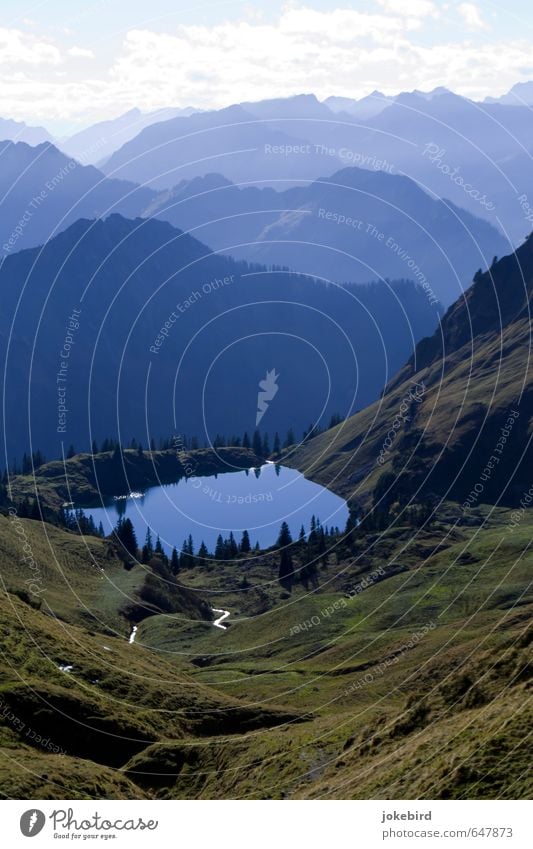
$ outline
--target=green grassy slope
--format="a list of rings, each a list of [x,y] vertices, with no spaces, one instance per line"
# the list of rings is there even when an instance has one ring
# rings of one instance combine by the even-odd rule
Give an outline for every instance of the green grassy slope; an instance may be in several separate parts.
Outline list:
[[[123,574],[132,583],[138,567],[128,571],[110,561],[105,579],[97,568],[95,581],[84,565],[85,540],[55,529],[55,550],[68,544],[70,587],[61,594],[61,580],[50,566],[45,575],[50,598],[57,610],[20,598],[19,551],[5,542],[2,555],[4,581],[11,589],[1,600],[0,738],[2,787],[6,796],[56,798],[185,798],[376,797],[523,796],[529,792],[527,743],[528,645],[533,598],[530,588],[533,516],[509,533],[509,511],[498,510],[479,526],[455,527],[445,521],[415,535],[407,526],[360,537],[353,557],[321,571],[318,591],[308,594],[298,585],[289,599],[273,590],[264,613],[235,615],[235,589],[217,596],[219,605],[233,611],[226,632],[203,620],[156,612],[140,622],[135,644],[129,645],[121,607],[107,580]],[[88,624],[79,614],[79,600],[106,614]],[[24,520],[37,552],[40,523]],[[350,599],[345,592],[367,576],[368,588]],[[267,558],[256,572],[256,581],[272,579]],[[183,584],[202,584],[201,574],[182,574]],[[401,561],[405,571],[394,574],[389,565]],[[119,587],[125,594],[137,591],[133,583]],[[102,550],[108,543],[91,539],[90,545]],[[371,578],[380,569],[386,574],[377,582]],[[507,759],[497,771],[498,752]]]
[[[483,501],[514,505],[531,483],[532,452],[529,444],[533,431],[533,375],[531,365],[531,297],[533,286],[533,237],[513,256],[502,259],[478,279],[464,297],[451,307],[433,338],[420,342],[413,357],[388,386],[381,400],[296,450],[287,462],[355,503],[366,505],[433,494],[463,502],[484,473],[492,455],[496,457],[483,484]],[[500,444],[502,428],[511,431]],[[510,428],[506,426],[512,413],[516,413]]]
[[[367,519],[323,558],[313,591],[296,582],[290,594],[278,585],[279,556],[273,551],[227,563],[208,562],[180,573],[176,583],[157,564],[126,569],[111,541],[80,537],[35,521],[0,518],[0,561],[4,592],[0,600],[0,778],[5,796],[66,798],[528,798],[531,793],[531,676],[533,512],[522,496],[531,486],[532,459],[528,445],[533,417],[529,358],[529,308],[533,278],[533,240],[527,241],[518,254],[494,265],[445,316],[440,333],[419,345],[415,357],[390,384],[381,401],[295,451],[290,462],[367,510],[372,505],[382,524]],[[51,500],[65,497],[53,468],[38,478],[39,489]],[[226,630],[212,627],[210,606],[231,611]],[[21,561],[21,543],[28,542],[38,571]],[[405,416],[385,451],[387,435],[403,404]],[[71,470],[93,488],[85,459]],[[435,507],[432,519],[416,520],[416,511],[427,502]],[[127,642],[132,623],[139,623],[134,645]]]

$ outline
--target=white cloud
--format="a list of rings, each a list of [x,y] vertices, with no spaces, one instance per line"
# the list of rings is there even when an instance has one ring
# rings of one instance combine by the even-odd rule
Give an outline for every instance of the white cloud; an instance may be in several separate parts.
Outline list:
[[[67,50],[67,56],[74,58],[94,58],[95,55],[93,51],[89,49],[83,48],[77,46],[73,46]]]
[[[458,5],[458,11],[468,28],[474,30],[485,30],[490,28],[488,26],[483,20],[478,6],[475,3],[465,2]]]
[[[378,0],[379,3],[387,12],[411,18],[422,18],[430,16],[434,16],[438,14],[437,6],[430,0]]]
[[[503,40],[489,44],[477,37],[466,37],[463,25],[455,39],[448,28],[439,42],[433,20],[439,9],[429,0],[381,0],[376,12],[365,14],[342,7],[325,12],[300,6],[287,6],[275,20],[244,18],[213,25],[182,25],[167,33],[135,28],[126,33],[113,63],[107,67],[95,57],[88,76],[83,62],[62,63],[59,50],[43,40],[37,41],[31,57],[58,67],[32,69],[22,48],[30,42],[17,42],[10,47],[11,66],[4,68],[0,93],[0,114],[32,121],[91,121],[111,117],[136,106],[147,111],[167,106],[221,107],[241,101],[313,92],[321,99],[333,94],[356,97],[378,88],[388,94],[416,88],[426,90],[442,85],[469,96],[502,93],[523,77],[532,60],[529,39]],[[90,51],[75,45],[63,49],[63,57],[88,56]],[[427,24],[432,24],[431,45],[424,37]],[[69,71],[60,77],[59,70]]]
[[[50,43],[16,29],[0,28],[0,64],[5,65],[14,64],[41,65],[55,65],[61,62],[61,54],[57,47]]]

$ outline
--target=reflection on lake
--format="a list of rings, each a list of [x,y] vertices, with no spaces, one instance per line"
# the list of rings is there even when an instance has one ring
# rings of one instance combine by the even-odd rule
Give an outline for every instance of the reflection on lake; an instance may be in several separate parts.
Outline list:
[[[275,544],[282,521],[287,521],[294,538],[298,535],[301,525],[308,532],[312,516],[319,518],[324,526],[337,526],[343,531],[348,515],[348,509],[345,501],[325,488],[308,480],[299,472],[290,468],[267,463],[260,468],[195,478],[183,478],[177,483],[153,487],[143,493],[132,493],[127,497],[114,499],[104,507],[85,509],[86,516],[92,516],[97,526],[101,521],[106,534],[110,533],[120,517],[128,517],[133,523],[139,544],[143,543],[148,527],[154,536],[159,535],[164,548],[169,553],[173,546],[180,549],[184,539],[192,535],[196,549],[202,540],[210,550],[214,549],[219,534],[226,538],[232,531],[237,537],[245,528],[249,533],[252,544],[258,541],[262,549]]]

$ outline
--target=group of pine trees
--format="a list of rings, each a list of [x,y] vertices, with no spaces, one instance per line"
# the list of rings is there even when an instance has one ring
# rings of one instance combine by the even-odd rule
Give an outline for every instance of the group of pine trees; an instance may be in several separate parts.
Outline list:
[[[252,547],[248,531],[244,529],[239,543],[231,531],[228,538],[218,536],[214,551],[210,552],[203,541],[196,552],[191,534],[184,542],[180,552],[174,547],[169,559],[158,535],[154,544],[151,530],[148,528],[144,544],[140,551],[133,523],[129,518],[121,517],[118,521],[113,533],[114,538],[128,556],[134,559],[140,559],[142,563],[149,564],[154,557],[160,559],[175,576],[181,571],[203,566],[207,561],[222,562],[245,560],[249,557],[258,554],[271,554],[279,557],[278,580],[284,590],[290,593],[295,582],[299,582],[308,590],[309,585],[318,586],[318,568],[324,564],[327,551],[334,546],[340,534],[339,527],[324,528],[319,519],[313,516],[311,520],[309,534],[302,525],[298,539],[294,542],[287,522],[283,522],[274,548],[261,551],[258,542]]]
[[[272,438],[267,432],[262,434],[257,429],[251,436],[246,431],[242,437],[237,435],[226,436],[217,434],[212,442],[212,447],[239,447],[252,449],[257,456],[263,458],[273,455],[278,455],[298,442],[294,430],[290,427],[283,442],[277,431]],[[126,446],[113,437],[104,439],[100,442],[93,440],[89,451],[94,455],[125,450],[136,450],[140,456],[144,454],[143,443],[132,438]],[[24,453],[21,464],[15,459],[8,469],[11,476],[31,474],[45,464],[47,460],[41,451],[37,450],[31,454]],[[341,423],[345,419],[339,414],[332,414],[327,428],[312,424],[303,432],[302,443]],[[149,442],[149,450],[153,452],[176,449],[175,436],[171,437],[161,437],[157,441],[152,437]],[[180,444],[185,451],[211,447],[209,440],[204,440],[201,447],[197,437],[180,436]],[[66,459],[72,459],[78,452],[74,445],[70,444],[66,454]]]

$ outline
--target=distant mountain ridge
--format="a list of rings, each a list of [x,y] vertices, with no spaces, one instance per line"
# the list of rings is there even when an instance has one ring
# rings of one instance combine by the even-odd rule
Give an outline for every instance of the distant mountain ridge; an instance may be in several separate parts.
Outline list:
[[[10,119],[0,118],[0,141],[7,140],[18,142],[23,142],[29,145],[36,146],[43,143],[53,141],[52,137],[45,128],[38,126],[28,126],[25,122],[21,122]]]
[[[429,93],[413,91],[386,100],[385,108],[373,109],[374,94],[366,105],[358,101],[333,101],[334,110],[311,95],[248,103],[162,123],[149,127],[113,154],[103,167],[106,174],[168,190],[182,179],[195,179],[215,170],[234,183],[246,182],[281,188],[333,174],[341,166],[360,165],[369,160],[380,165],[368,167],[391,168],[412,178],[427,190],[487,220],[508,234],[511,247],[524,239],[524,216],[518,199],[521,193],[533,197],[531,154],[533,150],[533,130],[529,106],[472,101],[440,87]],[[521,157],[519,166],[513,163],[516,156]],[[376,93],[375,98],[381,108],[382,102]]]
[[[345,415],[375,398],[391,374],[412,351],[414,341],[435,327],[437,313],[423,292],[409,283],[350,287],[330,286],[290,272],[270,271],[212,253],[206,246],[167,223],[153,219],[129,220],[115,214],[102,221],[79,220],[44,246],[7,256],[0,268],[0,359],[5,365],[5,415],[8,458],[19,457],[33,445],[50,457],[61,456],[61,445],[73,444],[80,450],[115,433],[127,444],[133,437],[145,443],[177,431],[202,440],[220,433],[229,436],[255,430],[259,382],[274,368],[279,376],[279,390],[260,423],[262,432],[286,434],[291,426],[298,435],[315,422],[326,424],[333,413]]]
[[[136,216],[139,210],[151,203],[154,193],[127,182],[109,180],[93,166],[86,166],[66,156],[48,141],[33,148],[24,142],[0,142],[0,198],[2,213],[0,220],[0,255],[7,255],[26,248],[41,244],[82,217],[92,218],[119,212],[127,216]]]
[[[147,113],[142,112],[138,109],[134,108],[116,118],[96,123],[64,139],[57,140],[56,145],[61,151],[85,164],[91,164],[96,165],[100,162],[106,160],[112,153],[139,133],[145,127],[158,122],[169,120],[180,115],[187,116],[196,112],[191,108],[166,108]]]
[[[213,248],[239,258],[268,265],[281,264],[302,272],[338,281],[365,282],[373,279],[411,277],[433,291],[441,302],[449,306],[470,283],[475,269],[489,266],[494,254],[506,253],[506,241],[495,228],[450,203],[434,199],[406,177],[367,169],[347,168],[309,184],[281,191],[253,186],[237,187],[218,174],[183,182],[170,191],[160,193],[143,214],[162,218],[183,229],[190,229],[193,234]]]
[[[486,268],[495,253],[506,253],[506,242],[491,225],[450,204],[434,199],[406,177],[367,169],[347,168],[306,185],[276,191],[269,187],[235,186],[220,174],[209,174],[160,192],[128,182],[105,177],[101,172],[65,156],[51,144],[34,147],[7,142],[0,146],[0,192],[3,214],[0,224],[0,251],[6,255],[44,242],[80,218],[105,217],[115,212],[131,218],[155,216],[185,230],[215,250],[225,252],[239,259],[271,265],[281,265],[337,282],[367,283],[378,278],[412,278],[447,306],[470,284],[475,268]],[[314,101],[306,98],[301,107],[313,106]]]

